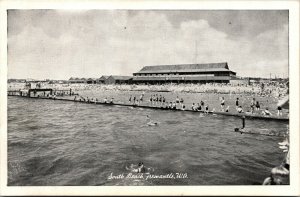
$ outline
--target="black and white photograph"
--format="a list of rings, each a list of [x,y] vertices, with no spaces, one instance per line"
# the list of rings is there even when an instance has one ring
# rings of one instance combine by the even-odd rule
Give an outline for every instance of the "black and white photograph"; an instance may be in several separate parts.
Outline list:
[[[300,106],[289,101],[294,87],[299,85],[291,82],[290,78],[296,74],[297,82],[299,75],[290,71],[300,67],[289,59],[295,51],[291,50],[291,9],[271,7],[267,9],[209,9],[159,8],[107,8],[95,7],[71,9],[67,7],[57,8],[7,8],[5,12],[7,24],[6,60],[4,85],[2,89],[6,98],[5,147],[7,151],[5,159],[6,172],[5,187],[12,188],[62,186],[98,186],[99,190],[105,186],[139,186],[235,186],[255,186],[262,190],[294,185],[291,178],[299,176],[298,166],[292,167],[291,159],[297,166],[298,152],[291,153],[290,147],[299,145],[299,129],[291,124],[298,122],[290,111]]]

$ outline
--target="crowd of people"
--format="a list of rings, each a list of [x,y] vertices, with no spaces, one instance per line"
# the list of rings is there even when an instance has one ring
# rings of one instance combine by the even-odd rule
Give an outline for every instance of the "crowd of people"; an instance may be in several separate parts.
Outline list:
[[[167,100],[164,95],[154,94],[152,96],[151,94],[148,102],[149,106],[153,107],[157,107],[167,109],[171,109],[176,110],[174,109],[181,110],[185,110],[190,108],[187,108],[183,98],[179,98],[178,95],[175,100],[167,101]],[[139,96],[130,95],[128,102],[133,105],[139,105],[144,104],[142,105],[147,105],[147,101],[144,101],[144,93],[143,93],[138,97]],[[209,112],[209,108],[207,104],[205,105],[204,101],[201,100],[196,106],[194,102],[190,109],[190,110],[197,111],[202,111],[207,113]]]
[[[148,101],[144,99],[145,95],[144,91],[140,96],[130,95],[128,100],[129,104],[136,105],[148,105],[152,107],[157,107],[170,109],[185,110],[191,110],[196,111],[209,112],[209,107],[208,103],[205,103],[202,99],[198,100],[201,102],[194,102],[190,104],[185,103],[183,98],[178,96],[175,99],[167,100],[166,97],[160,94],[151,94]],[[247,103],[243,105],[249,110],[244,110],[239,98],[240,97],[236,97],[235,103],[235,107],[228,105],[226,105],[226,101],[224,97],[219,97],[220,105],[220,109],[212,108],[211,112],[218,111],[222,112],[241,113],[256,115],[271,116],[275,115],[270,111],[268,106],[261,110],[261,106],[260,101],[254,97]],[[272,109],[273,111],[277,111],[277,116],[283,116],[282,109],[279,105],[276,109]],[[234,110],[229,110],[231,106]],[[219,101],[214,101],[217,102]]]

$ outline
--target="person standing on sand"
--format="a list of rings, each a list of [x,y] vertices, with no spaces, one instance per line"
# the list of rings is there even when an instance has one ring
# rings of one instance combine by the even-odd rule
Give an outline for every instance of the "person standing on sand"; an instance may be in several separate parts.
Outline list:
[[[250,104],[251,111],[252,115],[254,113],[255,103],[255,98],[253,98]]]
[[[268,110],[268,109],[267,107],[262,113],[264,116],[269,116],[273,114]]]
[[[223,98],[222,96],[221,103],[221,111],[224,112],[225,102],[224,96]]]
[[[180,100],[181,106],[182,109],[183,107],[184,103],[183,105],[184,101],[182,97]]]
[[[142,93],[140,97],[139,102],[142,103],[143,101],[144,93]]]
[[[203,110],[204,108],[204,103],[201,99],[200,104]]]
[[[243,113],[244,111],[243,112],[242,106],[239,106],[237,110],[238,113]]]
[[[281,106],[277,106],[277,116],[282,116],[282,107]]]
[[[162,95],[160,95],[159,98],[159,105],[161,108],[162,104]]]
[[[180,101],[178,95],[176,98],[176,105],[179,105]]]
[[[162,106],[166,105],[165,104],[165,102],[166,100],[164,96],[162,98]]]
[[[129,102],[131,105],[132,96],[131,94],[129,98]]]
[[[176,103],[174,101],[172,104],[172,109],[176,109]]]
[[[150,103],[152,107],[153,96],[151,94],[150,99]]]
[[[227,109],[226,107],[225,112],[229,112],[229,110],[230,106],[227,106]]]
[[[202,109],[200,104],[198,102],[197,105],[197,111],[201,111],[201,109]]]
[[[205,113],[208,113],[209,111],[209,106],[207,104],[205,107]]]
[[[256,108],[256,111],[259,111],[260,110],[260,106],[259,101],[256,101],[256,106],[255,104]]]
[[[236,98],[236,103],[235,101],[236,107],[237,112],[238,111],[239,105],[239,98]]]

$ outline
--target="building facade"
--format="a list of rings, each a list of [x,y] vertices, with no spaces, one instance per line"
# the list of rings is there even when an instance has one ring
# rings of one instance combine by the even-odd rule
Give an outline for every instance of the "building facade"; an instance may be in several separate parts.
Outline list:
[[[212,83],[210,82],[219,83],[229,83],[232,78],[236,76],[236,72],[230,71],[227,62],[223,63],[198,64],[190,64],[170,65],[148,66],[143,67],[139,72],[133,73],[133,83],[157,84],[168,83]]]

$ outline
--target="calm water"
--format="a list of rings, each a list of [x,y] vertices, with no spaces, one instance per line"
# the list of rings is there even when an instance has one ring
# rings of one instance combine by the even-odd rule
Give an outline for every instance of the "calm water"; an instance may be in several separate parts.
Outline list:
[[[194,113],[133,109],[128,107],[106,106],[49,100],[41,100],[13,97],[8,97],[8,185],[15,185],[244,185],[261,184],[265,177],[269,175],[271,168],[281,163],[284,157],[277,144],[283,138],[234,133],[232,129],[241,125],[241,120],[234,117],[216,116],[210,115],[202,117]],[[187,173],[188,178],[176,179],[120,179],[108,180],[109,175],[129,174],[125,167],[141,161],[152,170],[151,174],[164,175],[170,173]],[[253,128],[275,128],[282,129],[286,128],[286,124],[277,122],[256,120],[246,120],[246,127]],[[160,122],[159,126],[152,127],[146,126],[146,115],[150,115],[155,120]]]

